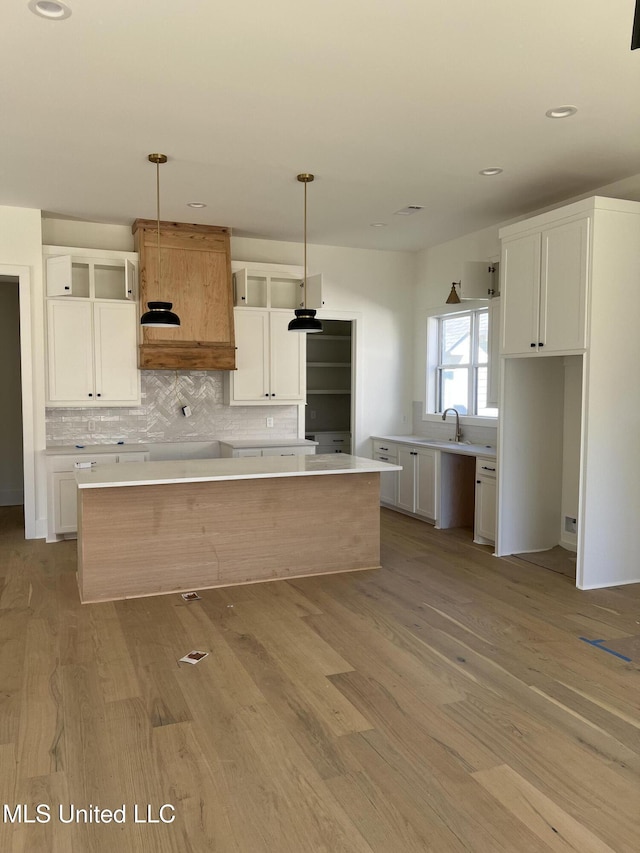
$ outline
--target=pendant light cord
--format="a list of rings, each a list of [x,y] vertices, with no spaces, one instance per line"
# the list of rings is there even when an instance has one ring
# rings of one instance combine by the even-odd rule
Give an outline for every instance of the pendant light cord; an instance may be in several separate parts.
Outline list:
[[[158,290],[160,293],[161,275],[160,269],[161,265],[160,252],[160,191],[159,170],[160,162],[159,159],[156,163],[156,170],[157,172],[156,181],[157,220],[157,282]]]
[[[307,293],[306,289],[307,285],[307,181],[304,184],[304,255],[304,268],[303,291],[303,306],[306,310],[306,297]]]

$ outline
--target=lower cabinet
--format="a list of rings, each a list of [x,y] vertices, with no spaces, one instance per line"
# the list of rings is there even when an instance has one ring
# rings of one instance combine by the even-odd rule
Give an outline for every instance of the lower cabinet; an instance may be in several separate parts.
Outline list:
[[[478,457],[476,461],[475,506],[474,541],[481,544],[495,544],[496,530],[496,518],[497,496],[496,481],[497,463],[494,459]]]
[[[397,462],[403,469],[399,474],[397,504],[398,508],[424,517],[432,521],[436,521],[436,458],[438,451],[426,448],[398,445],[398,451]]]
[[[61,455],[48,457],[48,541],[54,541],[59,536],[77,533],[77,490],[75,472],[77,468],[116,463],[148,461],[149,453],[144,450],[118,453],[98,453],[90,455]]]
[[[389,471],[380,473],[380,500],[381,504],[392,507],[397,506],[399,471]],[[397,447],[394,443],[388,442],[374,441],[374,452],[373,456],[375,460],[392,464],[398,464],[397,455]]]
[[[373,459],[402,466],[402,470],[380,473],[380,502],[384,506],[424,518],[444,529],[454,527],[472,527],[475,543],[494,545],[496,536],[497,502],[496,473],[497,467],[496,458],[479,456],[475,460],[468,455],[461,455],[415,444],[408,445],[386,439],[373,438]]]
[[[234,447],[232,444],[220,441],[220,453],[221,457],[226,458],[281,456],[308,455],[313,455],[316,451],[316,445],[284,445],[272,446]]]

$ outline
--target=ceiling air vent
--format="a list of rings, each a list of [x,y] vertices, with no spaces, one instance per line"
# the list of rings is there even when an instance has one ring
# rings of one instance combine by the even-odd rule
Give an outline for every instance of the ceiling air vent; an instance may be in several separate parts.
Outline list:
[[[399,215],[406,216],[412,215],[424,209],[424,205],[418,205],[412,204],[396,211],[395,210],[395,215]]]

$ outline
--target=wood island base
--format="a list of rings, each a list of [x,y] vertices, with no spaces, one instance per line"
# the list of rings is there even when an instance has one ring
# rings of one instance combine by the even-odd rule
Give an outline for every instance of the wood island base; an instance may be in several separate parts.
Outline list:
[[[82,488],[78,490],[78,582],[82,603],[89,603],[290,578],[380,567],[379,472],[141,485],[106,488]]]

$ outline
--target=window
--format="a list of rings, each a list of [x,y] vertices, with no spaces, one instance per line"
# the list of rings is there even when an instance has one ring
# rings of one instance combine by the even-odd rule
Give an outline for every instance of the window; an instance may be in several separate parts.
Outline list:
[[[488,361],[489,357],[489,318],[487,308],[445,315],[434,318],[437,324],[437,353],[435,371],[428,371],[435,379],[435,412],[443,412],[446,408],[453,407],[462,415],[497,417],[498,409],[487,406]]]

